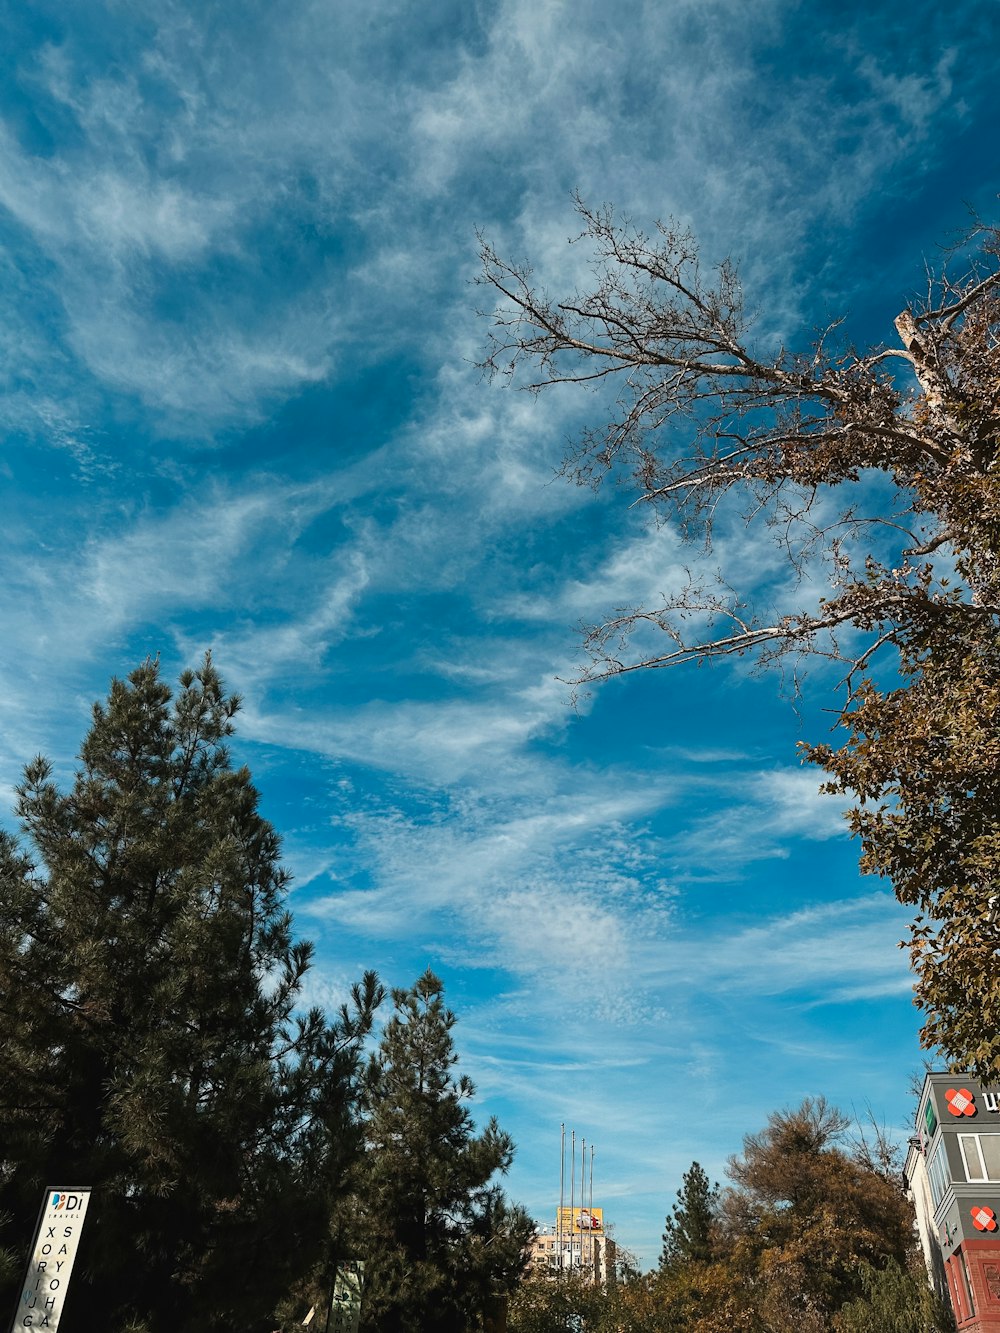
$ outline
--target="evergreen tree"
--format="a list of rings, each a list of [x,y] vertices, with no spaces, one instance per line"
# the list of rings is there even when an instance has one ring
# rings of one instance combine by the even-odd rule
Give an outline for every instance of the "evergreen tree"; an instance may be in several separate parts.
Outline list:
[[[354,991],[354,1008],[331,1024],[319,1010],[297,1010],[312,947],[293,941],[278,836],[262,816],[248,770],[232,768],[226,746],[238,705],[207,658],[199,671],[184,673],[176,700],[152,661],[113,683],[106,705],[96,705],[71,789],[62,793],[42,757],[28,765],[16,807],[29,843],[25,853],[10,836],[0,840],[0,1147],[0,1244],[24,1253],[43,1188],[50,1183],[91,1184],[95,1191],[69,1298],[75,1327],[164,1331],[272,1328],[269,1313],[300,1269],[308,1266],[350,1154],[359,1043],[369,1029],[379,990],[373,973]]]
[[[533,1226],[522,1210],[507,1205],[493,1177],[508,1170],[515,1147],[493,1118],[478,1136],[466,1103],[475,1093],[470,1079],[455,1074],[457,1059],[451,1035],[456,1016],[444,1006],[442,982],[428,970],[411,989],[393,991],[395,1014],[387,1024],[369,1075],[366,1154],[359,1171],[359,1230],[367,1263],[363,1327],[373,1333],[462,1333],[481,1326],[492,1305],[519,1281]]]
[[[666,1271],[692,1261],[708,1261],[712,1255],[712,1232],[715,1209],[718,1197],[718,1186],[711,1186],[707,1175],[698,1162],[693,1162],[691,1168],[682,1176],[682,1185],[671,1213],[666,1219],[660,1263],[661,1270]]]

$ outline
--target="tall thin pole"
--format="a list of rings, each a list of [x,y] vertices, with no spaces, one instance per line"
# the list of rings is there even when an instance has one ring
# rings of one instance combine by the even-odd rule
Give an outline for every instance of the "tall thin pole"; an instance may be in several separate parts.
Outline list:
[[[576,1141],[575,1128],[571,1132],[571,1183],[570,1206],[570,1266],[572,1270],[574,1245],[573,1247],[575,1214],[575,1170],[576,1162],[575,1151]]]
[[[582,1224],[582,1216],[586,1201],[585,1174],[584,1166],[586,1158],[586,1139],[582,1138],[581,1150],[580,1220],[579,1237],[580,1253],[580,1267],[582,1276],[584,1265],[584,1236]]]
[[[565,1125],[562,1121],[561,1126],[560,1166],[559,1207],[557,1218],[557,1273],[561,1276],[563,1264],[563,1248],[562,1243],[563,1231],[565,1145]]]
[[[589,1208],[591,1220],[591,1248],[593,1279],[596,1284],[597,1281],[597,1266],[594,1251],[595,1242],[594,1229],[593,1196],[594,1145],[591,1144],[590,1170]]]

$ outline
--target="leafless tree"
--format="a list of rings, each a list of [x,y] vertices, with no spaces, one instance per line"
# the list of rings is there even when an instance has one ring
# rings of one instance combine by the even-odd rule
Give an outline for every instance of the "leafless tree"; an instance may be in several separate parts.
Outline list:
[[[630,472],[642,503],[710,550],[715,516],[724,496],[738,495],[747,524],[766,524],[798,572],[814,557],[826,562],[831,592],[816,603],[772,618],[756,611],[749,591],[694,579],[656,606],[619,607],[587,630],[585,679],[753,652],[763,662],[805,651],[826,653],[864,671],[877,649],[958,610],[975,625],[995,621],[1000,604],[995,566],[979,539],[984,518],[995,528],[998,513],[991,489],[998,418],[996,340],[999,237],[993,229],[977,226],[978,253],[957,281],[946,275],[930,282],[925,302],[904,310],[895,321],[900,344],[864,352],[840,345],[842,321],[829,325],[802,351],[756,349],[736,265],[726,259],[706,275],[690,232],[660,223],[651,237],[578,200],[584,228],[577,242],[592,246],[596,279],[591,288],[556,299],[534,286],[531,269],[506,260],[484,241],[482,281],[497,297],[484,369],[537,393],[556,384],[614,382],[618,397],[610,419],[585,433],[564,466],[572,480],[595,484],[616,468]],[[895,486],[895,504],[865,511],[864,475],[884,474]],[[664,651],[629,652],[636,631],[649,624],[667,636]],[[939,575],[938,552],[950,555],[961,573],[955,582]],[[825,501],[831,493],[843,498],[834,515]]]

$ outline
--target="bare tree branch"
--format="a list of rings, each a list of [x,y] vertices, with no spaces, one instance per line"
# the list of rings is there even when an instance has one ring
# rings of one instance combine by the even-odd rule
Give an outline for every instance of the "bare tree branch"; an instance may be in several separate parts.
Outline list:
[[[863,870],[889,877],[900,900],[918,909],[909,944],[918,1001],[928,1015],[921,1040],[992,1082],[1000,1076],[1000,985],[996,885],[1000,878],[1000,231],[980,224],[949,259],[964,263],[962,276],[929,275],[925,300],[907,305],[894,322],[899,345],[860,351],[842,343],[843,321],[833,321],[797,352],[755,346],[736,267],[729,258],[706,272],[691,234],[667,222],[650,236],[578,201],[584,231],[575,240],[594,250],[594,283],[555,302],[535,286],[529,269],[506,263],[485,243],[481,281],[497,298],[484,372],[519,383],[521,366],[530,367],[530,391],[570,382],[614,384],[618,394],[603,423],[585,432],[562,470],[577,483],[596,485],[611,471],[626,471],[647,512],[707,554],[722,515],[728,538],[738,521],[780,550],[788,573],[778,609],[754,610],[750,589],[734,592],[724,576],[693,578],[652,606],[623,606],[584,630],[585,661],[576,685],[642,670],[747,656],[758,666],[793,664],[816,656],[842,664],[841,746],[803,746],[804,756],[827,771],[829,790],[852,797],[851,828],[861,841]],[[886,1156],[878,1133],[857,1149],[876,1163]]]

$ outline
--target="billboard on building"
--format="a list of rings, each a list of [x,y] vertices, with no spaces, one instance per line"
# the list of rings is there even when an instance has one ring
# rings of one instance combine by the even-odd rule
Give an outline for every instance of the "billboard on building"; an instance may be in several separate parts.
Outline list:
[[[564,1234],[603,1234],[603,1208],[589,1208],[576,1206],[572,1208],[567,1207],[557,1210],[557,1229]]]

